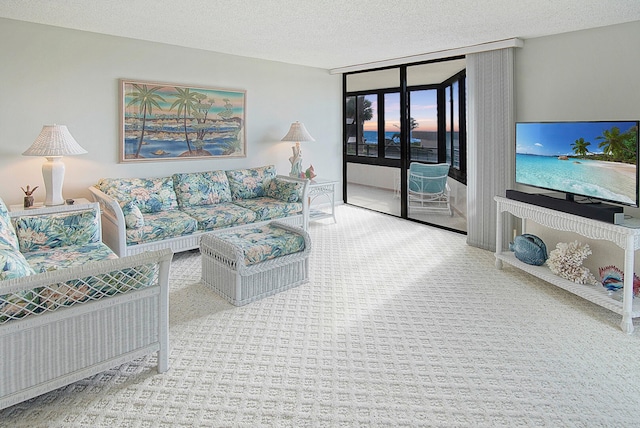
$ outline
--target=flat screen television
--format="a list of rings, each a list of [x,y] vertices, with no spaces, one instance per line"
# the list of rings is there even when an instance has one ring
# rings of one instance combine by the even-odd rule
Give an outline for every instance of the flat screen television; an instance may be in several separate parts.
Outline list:
[[[593,202],[606,201],[629,206],[638,206],[638,150],[639,138],[638,129],[639,121],[577,121],[573,122],[521,122],[516,124],[516,145],[515,178],[517,183],[538,188],[565,193],[566,199],[578,202]]]

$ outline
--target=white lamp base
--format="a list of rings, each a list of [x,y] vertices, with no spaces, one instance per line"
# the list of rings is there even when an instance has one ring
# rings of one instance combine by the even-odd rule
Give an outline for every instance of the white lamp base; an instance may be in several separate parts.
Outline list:
[[[53,156],[47,157],[47,161],[43,164],[42,169],[43,177],[46,191],[46,195],[44,205],[47,206],[63,205],[65,201],[62,195],[62,191],[65,169],[64,163],[62,161],[62,156]]]

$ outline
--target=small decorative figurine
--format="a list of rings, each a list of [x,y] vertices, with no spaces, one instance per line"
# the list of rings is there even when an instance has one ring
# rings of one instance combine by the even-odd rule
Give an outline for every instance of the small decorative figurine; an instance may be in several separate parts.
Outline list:
[[[546,246],[540,238],[534,235],[528,234],[524,234],[515,237],[513,242],[509,244],[509,249],[514,252],[517,259],[527,264],[539,266],[544,264],[548,257]]]
[[[303,178],[312,179],[316,177],[316,174],[315,174],[313,165],[310,165],[310,166],[305,172],[301,174],[301,178]]]
[[[32,195],[34,191],[39,187],[37,186],[33,187],[31,190],[29,185],[27,185],[25,191],[25,189],[21,187],[26,196],[24,198],[24,208],[29,208],[33,206],[34,202],[34,198]]]

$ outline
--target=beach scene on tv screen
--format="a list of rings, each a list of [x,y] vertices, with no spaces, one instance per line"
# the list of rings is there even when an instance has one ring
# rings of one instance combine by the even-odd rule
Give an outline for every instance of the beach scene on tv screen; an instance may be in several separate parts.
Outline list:
[[[546,123],[516,123],[516,182],[532,186],[632,205],[636,204],[636,174],[638,138],[637,122],[624,121],[620,122],[568,122]]]

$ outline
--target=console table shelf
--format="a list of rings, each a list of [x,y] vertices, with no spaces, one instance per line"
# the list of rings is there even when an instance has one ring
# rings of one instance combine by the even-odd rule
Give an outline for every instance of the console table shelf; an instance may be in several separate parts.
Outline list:
[[[607,223],[557,211],[497,196],[493,199],[497,202],[496,235],[496,267],[501,270],[503,262],[507,263],[605,308],[622,315],[621,328],[627,333],[633,333],[633,318],[640,317],[640,301],[634,303],[633,294],[633,279],[634,257],[635,250],[640,249],[640,229],[626,227]],[[554,275],[546,266],[535,266],[524,263],[515,258],[514,253],[502,251],[502,221],[504,212],[512,214],[522,219],[522,233],[526,233],[526,221],[531,220],[539,224],[556,230],[573,232],[588,238],[606,240],[614,243],[624,250],[624,278],[623,298],[621,302],[610,297],[604,287],[577,284]]]
[[[623,303],[610,297],[604,287],[596,285],[592,285],[578,284],[564,279],[554,274],[545,266],[536,266],[527,264],[522,262],[516,258],[513,252],[503,252],[500,254],[496,254],[496,258],[561,288],[623,316]],[[634,300],[632,307],[632,318],[640,317],[640,302]]]

